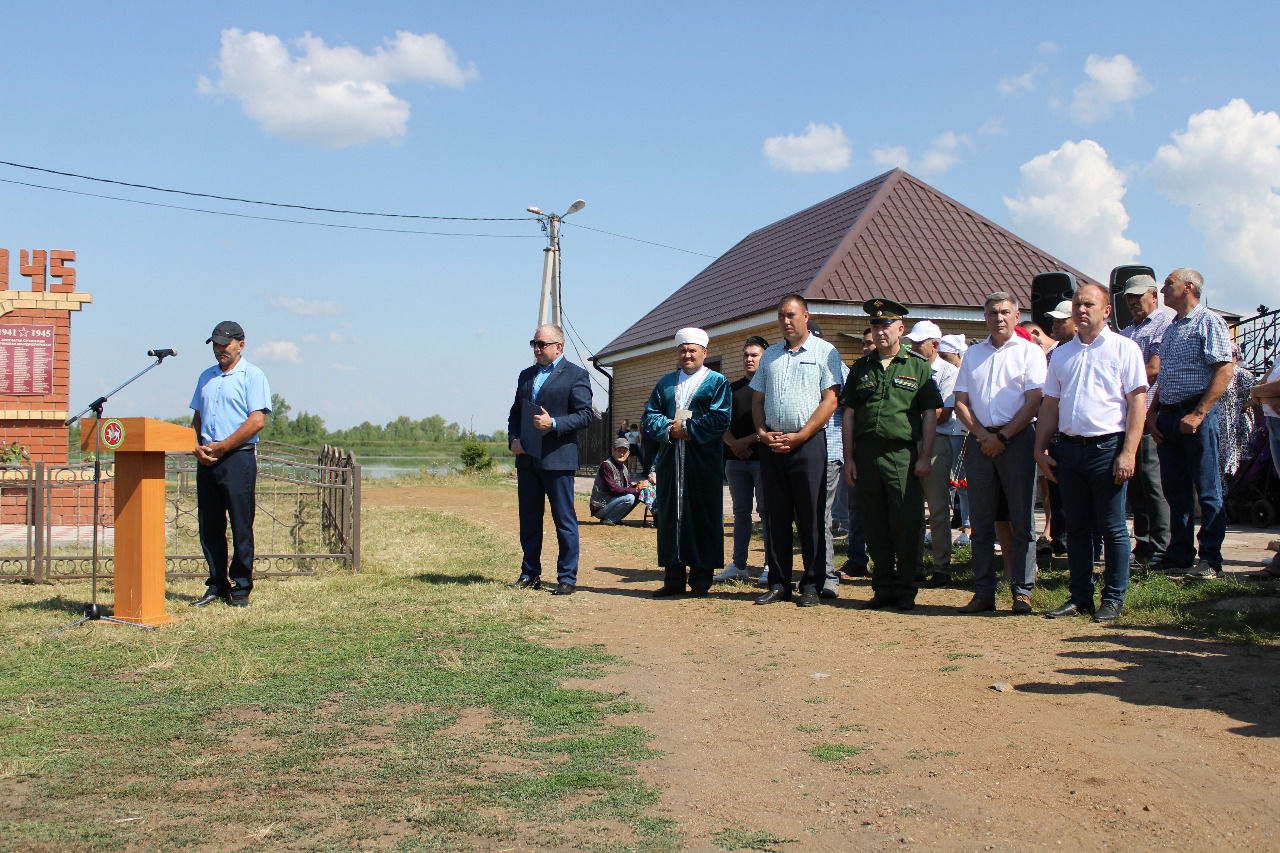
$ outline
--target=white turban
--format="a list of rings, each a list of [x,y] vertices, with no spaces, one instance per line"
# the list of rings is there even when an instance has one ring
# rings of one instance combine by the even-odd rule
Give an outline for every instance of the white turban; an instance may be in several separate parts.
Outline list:
[[[678,347],[684,344],[692,343],[702,346],[704,350],[708,347],[709,337],[707,333],[702,329],[694,327],[687,327],[679,330],[675,336],[675,346]]]

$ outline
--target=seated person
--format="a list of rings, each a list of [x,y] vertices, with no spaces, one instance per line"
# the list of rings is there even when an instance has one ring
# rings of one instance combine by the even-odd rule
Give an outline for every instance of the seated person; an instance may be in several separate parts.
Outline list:
[[[638,489],[631,482],[627,467],[629,452],[629,441],[625,438],[617,438],[613,443],[612,456],[602,462],[592,488],[589,505],[591,515],[605,524],[615,525],[633,510],[637,503]]]

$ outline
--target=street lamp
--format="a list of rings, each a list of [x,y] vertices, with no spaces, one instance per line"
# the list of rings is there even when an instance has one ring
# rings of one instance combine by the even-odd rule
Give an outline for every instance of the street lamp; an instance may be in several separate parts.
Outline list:
[[[544,265],[538,321],[539,326],[553,323],[557,326],[561,325],[559,226],[562,219],[583,209],[586,204],[584,200],[577,198],[563,215],[546,214],[537,206],[530,206],[525,209],[538,217],[542,228],[549,238],[549,245],[544,251]]]

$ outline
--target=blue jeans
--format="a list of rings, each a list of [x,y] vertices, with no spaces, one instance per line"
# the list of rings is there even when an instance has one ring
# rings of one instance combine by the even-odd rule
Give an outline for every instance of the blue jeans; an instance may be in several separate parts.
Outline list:
[[[1051,454],[1058,464],[1055,470],[1065,515],[1071,600],[1081,607],[1093,607],[1095,530],[1100,532],[1104,544],[1105,564],[1101,600],[1123,604],[1129,580],[1130,566],[1130,541],[1125,513],[1127,482],[1117,485],[1114,480],[1113,465],[1123,446],[1123,435],[1111,437],[1095,445],[1080,445],[1062,438],[1055,440]]]
[[[1222,474],[1219,468],[1219,423],[1215,405],[1193,434],[1185,435],[1178,429],[1183,412],[1163,406],[1157,416],[1157,426],[1163,438],[1158,448],[1162,486],[1170,512],[1170,543],[1166,553],[1166,563],[1173,567],[1193,567],[1196,561],[1197,550],[1193,536],[1195,494],[1199,495],[1200,519],[1198,558],[1219,571],[1222,565],[1222,544],[1227,530],[1223,501]]]
[[[996,577],[994,566],[995,523],[1000,493],[1005,494],[1014,540],[1013,553],[1002,554],[1004,563],[1012,572],[1011,590],[1015,594],[1030,595],[1035,585],[1036,567],[1033,540],[1034,426],[1029,426],[1013,436],[1004,451],[993,458],[982,453],[979,443],[971,437],[965,460],[969,490],[972,530],[972,564],[975,581],[975,594],[978,598],[995,601]]]
[[[857,486],[849,486],[841,474],[841,482],[846,490],[846,505],[848,509],[848,524],[847,557],[858,567],[864,570],[868,567],[869,561],[866,549],[865,535],[858,503]]]
[[[760,464],[759,460],[744,460],[730,457],[725,464],[725,474],[730,492],[733,520],[733,550],[731,562],[741,570],[747,567],[752,529],[753,499],[755,508],[763,515],[763,494]]]
[[[627,516],[635,507],[637,503],[637,495],[625,494],[612,498],[600,511],[597,517],[602,521],[607,521],[617,523]]]

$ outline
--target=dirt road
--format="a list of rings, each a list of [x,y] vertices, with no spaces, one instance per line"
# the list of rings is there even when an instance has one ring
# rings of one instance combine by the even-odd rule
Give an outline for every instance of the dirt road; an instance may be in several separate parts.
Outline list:
[[[969,596],[961,590],[921,590],[916,611],[905,614],[858,609],[871,592],[864,584],[848,584],[835,604],[802,610],[788,604],[752,606],[757,590],[742,584],[720,586],[706,599],[654,600],[647,594],[661,582],[653,561],[653,528],[583,524],[579,594],[569,597],[535,596],[558,623],[576,630],[567,643],[597,643],[632,663],[591,688],[624,691],[650,709],[626,719],[655,733],[654,747],[665,753],[641,770],[663,792],[661,810],[680,824],[695,851],[719,849],[709,839],[729,826],[788,840],[785,850],[905,849],[982,850],[1081,849],[1152,850],[1279,850],[1280,837],[1280,648],[1239,646],[1166,631],[999,614],[974,617],[954,614]],[[461,515],[515,542],[515,493],[428,487],[365,490],[364,506],[413,505]]]

